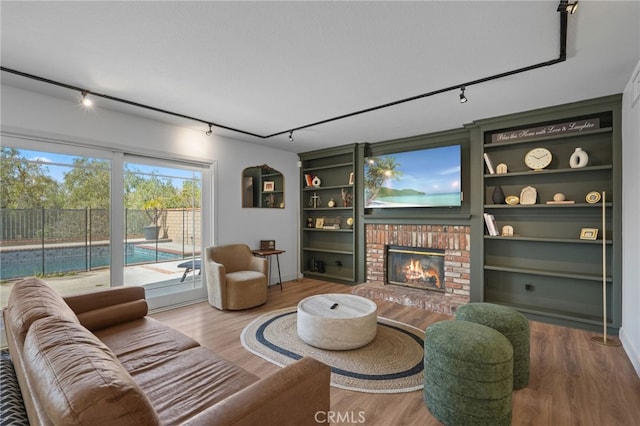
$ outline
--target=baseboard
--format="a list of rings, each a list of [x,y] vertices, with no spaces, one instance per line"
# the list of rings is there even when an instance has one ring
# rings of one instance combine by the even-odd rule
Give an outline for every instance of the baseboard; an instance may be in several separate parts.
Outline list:
[[[623,348],[631,362],[635,370],[639,378],[640,376],[640,352],[637,348],[633,346],[633,343],[625,331],[624,327],[622,327],[619,332],[619,337]]]

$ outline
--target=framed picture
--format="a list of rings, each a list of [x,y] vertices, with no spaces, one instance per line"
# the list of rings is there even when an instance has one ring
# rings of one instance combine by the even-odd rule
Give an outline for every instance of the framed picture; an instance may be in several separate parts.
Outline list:
[[[264,181],[263,186],[263,191],[266,192],[270,192],[275,190],[275,182],[273,181]]]
[[[580,239],[589,240],[595,240],[597,239],[598,229],[596,228],[582,228],[581,231],[580,235]]]
[[[318,218],[316,218],[315,227],[317,229],[322,229],[324,225],[324,218],[322,217]]]
[[[349,176],[349,185],[353,185],[354,183],[354,174],[352,171]]]

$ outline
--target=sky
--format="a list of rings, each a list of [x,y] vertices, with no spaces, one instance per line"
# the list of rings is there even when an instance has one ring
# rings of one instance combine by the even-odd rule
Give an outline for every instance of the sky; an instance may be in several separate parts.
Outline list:
[[[383,186],[395,189],[413,189],[427,194],[456,192],[460,191],[461,168],[460,164],[461,160],[460,145],[452,145],[443,147],[431,148],[390,154],[377,157],[393,157],[400,166],[398,170],[402,172],[402,176],[396,180],[387,180]]]
[[[42,164],[47,169],[47,175],[59,182],[63,182],[65,174],[71,169],[74,159],[81,158],[80,156],[69,155],[38,151],[19,149],[22,158]],[[150,165],[135,163],[125,163],[129,164],[131,169],[144,174],[154,174],[160,177],[167,177],[171,178],[173,185],[178,188],[182,188],[182,182],[193,178],[193,171],[189,170],[173,168],[163,167],[156,165]]]

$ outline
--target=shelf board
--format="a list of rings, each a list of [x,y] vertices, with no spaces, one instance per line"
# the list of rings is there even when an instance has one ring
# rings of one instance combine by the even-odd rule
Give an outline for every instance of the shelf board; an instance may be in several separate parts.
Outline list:
[[[538,209],[544,208],[555,209],[578,208],[602,208],[601,203],[590,204],[588,203],[576,203],[572,204],[543,204],[523,205],[519,204],[515,205],[501,204],[485,204],[484,207],[485,210],[490,209]],[[612,207],[614,203],[609,202],[605,203],[605,207]]]
[[[317,252],[322,253],[328,253],[337,254],[348,255],[352,256],[353,255],[353,251],[345,250],[325,249],[321,248],[305,247],[302,249],[305,251]]]
[[[494,236],[486,235],[485,233],[484,238],[490,240],[509,241],[519,241],[540,242],[559,243],[582,244],[591,244],[602,245],[602,240],[586,240],[575,238],[559,238],[537,237],[511,236],[513,237]],[[606,240],[606,244],[611,245],[613,240]]]
[[[338,189],[349,188],[353,188],[354,185],[344,184],[346,185],[321,186],[319,187],[305,187],[304,186],[303,191],[316,191],[323,190]]]
[[[341,211],[350,210],[348,211],[352,210],[352,207],[319,207],[315,208],[311,207],[306,207],[302,209],[305,211],[310,211],[329,210],[343,210]]]
[[[578,168],[547,169],[545,169],[538,171],[529,170],[520,172],[512,172],[500,174],[495,173],[493,174],[485,174],[483,178],[487,179],[506,178],[518,176],[533,176],[553,174],[574,173],[588,172],[606,170],[611,170],[614,168],[610,163],[605,165],[589,166]]]
[[[612,133],[612,127],[606,127],[602,128],[580,132],[570,133],[533,138],[525,140],[508,142],[486,143],[483,145],[485,149],[490,148],[495,148],[509,146],[529,144],[535,144],[547,141],[563,139],[569,139],[579,137],[583,137],[591,135],[608,133]]]
[[[575,321],[592,325],[602,325],[602,319],[594,316],[589,316],[572,312],[549,309],[545,309],[538,306],[534,306],[514,303],[499,302],[488,300],[488,302],[504,306],[511,307],[521,312],[534,315],[538,315],[571,321]],[[608,325],[613,326],[612,322],[608,322]]]
[[[591,281],[602,281],[602,275],[594,274],[588,274],[572,273],[525,268],[506,267],[498,266],[485,265],[484,268],[486,270],[517,273],[535,275],[575,279]],[[612,282],[612,276],[607,276],[606,280],[608,283]]]
[[[342,163],[337,163],[330,165],[322,166],[310,167],[306,167],[303,169],[305,173],[313,171],[324,170],[343,167],[353,167],[353,163],[351,162],[346,162]]]
[[[320,279],[333,280],[337,280],[347,282],[353,282],[355,278],[354,279],[353,275],[348,276],[344,276],[332,274],[315,272],[312,272],[308,270],[304,270],[303,273],[306,276],[311,276],[316,277]]]

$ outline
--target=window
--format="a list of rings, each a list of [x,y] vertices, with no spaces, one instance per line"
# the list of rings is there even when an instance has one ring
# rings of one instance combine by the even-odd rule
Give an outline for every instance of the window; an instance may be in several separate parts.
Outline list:
[[[145,287],[150,307],[155,308],[206,297],[200,273],[200,254],[204,245],[209,243],[210,225],[201,222],[203,208],[210,209],[210,167],[164,160],[130,156],[126,154],[47,143],[2,136],[0,219],[1,231],[0,273],[2,300],[5,304],[13,281],[23,277],[38,276],[65,295],[96,288],[123,285],[141,285]]]

